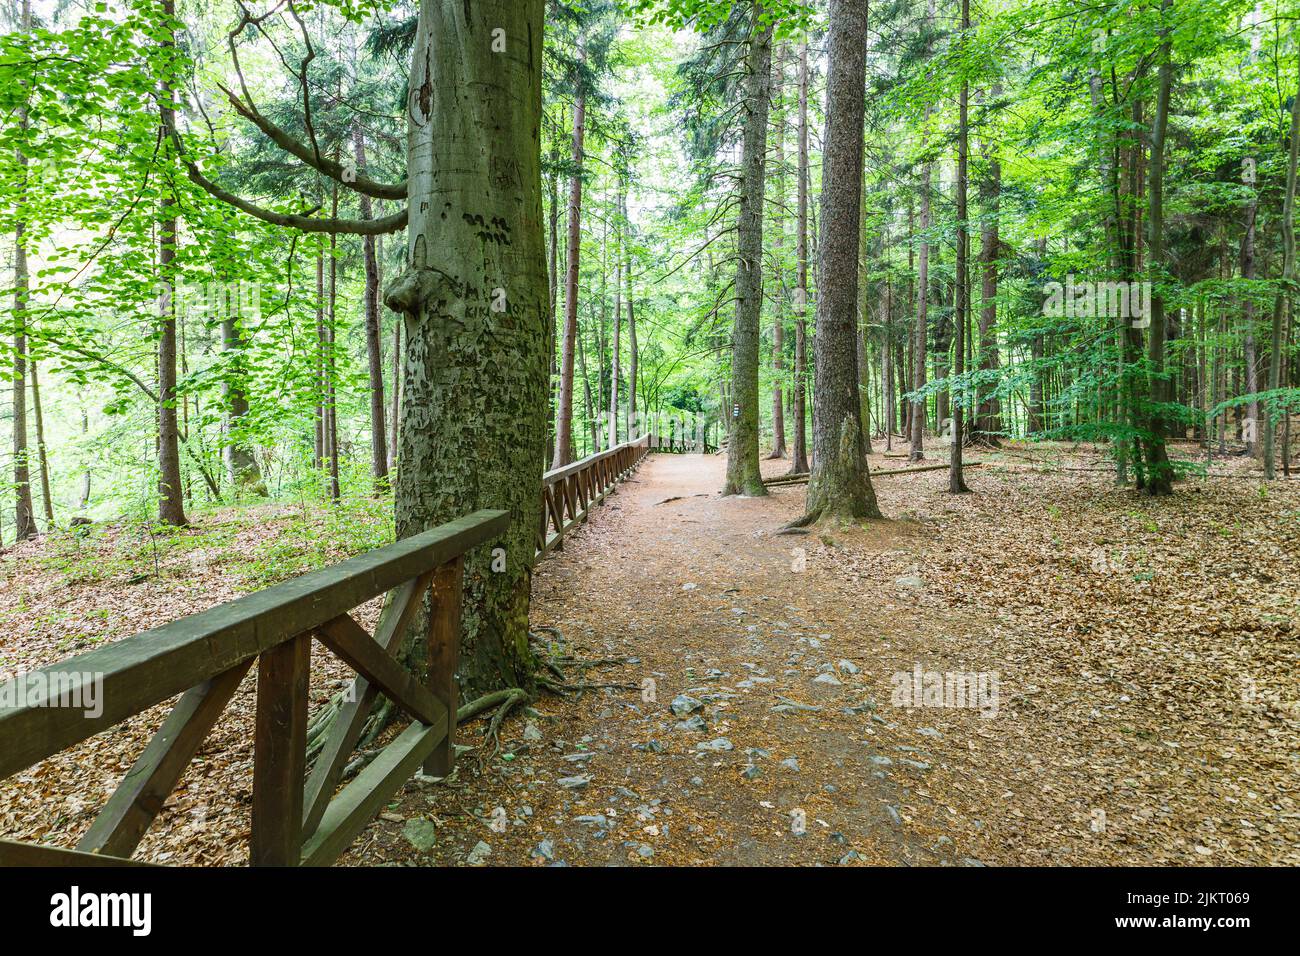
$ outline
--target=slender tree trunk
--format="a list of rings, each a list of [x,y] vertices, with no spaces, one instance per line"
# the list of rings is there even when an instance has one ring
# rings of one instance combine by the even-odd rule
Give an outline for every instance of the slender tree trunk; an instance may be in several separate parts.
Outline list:
[[[804,522],[827,519],[848,522],[881,517],[868,471],[859,398],[857,304],[862,185],[866,46],[868,0],[831,0],[829,19],[827,101],[818,259],[818,291],[816,317],[813,469],[810,478]]]
[[[46,442],[37,361],[33,357],[30,362],[30,368],[37,451],[44,515],[49,529],[53,527],[54,518]]]
[[[315,440],[315,468],[322,470],[326,469],[327,447],[327,437],[326,396],[328,387],[326,358],[327,340],[325,325],[325,301],[324,254],[323,247],[318,246],[316,256],[315,316],[316,320],[316,400],[314,410]]]
[[[1153,497],[1172,494],[1173,470],[1167,456],[1165,437],[1169,429],[1159,405],[1170,401],[1171,390],[1166,371],[1165,343],[1166,329],[1164,298],[1160,290],[1165,264],[1163,205],[1164,153],[1173,68],[1171,52],[1170,26],[1164,25],[1161,31],[1160,58],[1157,101],[1151,136],[1149,175],[1148,253],[1150,268],[1155,272],[1150,304],[1150,326],[1148,359],[1150,367],[1149,399],[1153,407],[1148,417],[1145,492]],[[1172,0],[1162,0],[1161,9],[1165,19],[1172,14]]]
[[[772,409],[773,432],[772,449],[768,459],[782,459],[786,457],[786,450],[782,377],[784,366],[784,332],[786,291],[784,257],[785,214],[785,151],[786,109],[784,103],[784,89],[786,44],[776,44],[773,60],[773,80],[772,99],[776,109],[773,123],[774,147],[773,151],[775,199],[772,227],[773,233],[772,245],[775,264],[775,284],[772,350],[772,362],[774,373]]]
[[[81,493],[79,498],[78,511],[84,511],[89,505],[91,493],[92,470],[89,463],[83,471]],[[81,403],[81,433],[83,441],[88,440],[89,432],[89,423],[84,398]]]
[[[746,65],[743,146],[743,169],[737,238],[736,308],[733,332],[731,374],[734,426],[728,448],[728,463],[723,495],[766,496],[759,464],[759,409],[758,405],[759,327],[762,302],[762,246],[765,184],[764,179],[770,83],[772,26],[759,24],[759,4],[754,2],[754,32],[750,38]]]
[[[221,342],[228,364],[222,386],[227,432],[223,455],[229,481],[237,493],[244,492],[265,496],[267,492],[246,433],[249,406],[246,390],[246,366],[243,355],[245,343],[241,311],[231,302],[224,312],[221,323]]]
[[[615,240],[615,279],[614,302],[608,431],[608,443],[611,448],[617,445],[619,440],[618,420],[619,421],[622,307],[623,260],[622,252],[624,224],[626,217],[625,183],[620,172],[616,210],[617,218]]]
[[[958,99],[958,155],[956,177],[956,208],[957,222],[955,328],[954,369],[958,382],[965,373],[966,339],[969,324],[970,300],[969,277],[967,269],[969,240],[968,207],[968,167],[969,133],[968,113],[969,85],[963,77]],[[953,407],[952,443],[950,453],[949,492],[955,494],[970,491],[964,480],[963,457],[966,410],[966,389],[959,384],[950,389]],[[961,0],[961,44],[963,47],[970,28],[969,0]]]
[[[176,377],[177,363],[175,306],[176,272],[173,266],[176,249],[177,223],[174,197],[168,193],[161,201],[159,239],[159,267],[161,279],[167,290],[160,303],[158,356],[159,500],[159,520],[163,525],[184,526],[188,523],[184,511],[182,478],[180,469],[177,412]],[[161,93],[161,118],[164,130],[174,128],[174,95],[171,76],[163,81]],[[163,15],[170,22],[174,17],[174,0],[161,0]],[[170,25],[163,46],[170,51],[174,46]]]
[[[586,92],[580,81],[574,112],[572,157],[574,170],[570,187],[567,216],[567,240],[565,298],[565,318],[556,421],[556,433],[552,469],[561,467],[573,461],[572,442],[572,430],[575,344],[577,333],[578,284],[580,252],[586,98]],[[579,63],[586,63],[585,48],[579,40]]]
[[[639,349],[637,336],[632,274],[632,260],[629,245],[624,249],[625,259],[625,273],[627,284],[627,311],[629,346],[628,387],[628,409],[627,436],[629,440],[639,436],[640,430],[637,421],[637,406],[639,363]],[[632,434],[635,428],[639,434]]]
[[[793,398],[794,437],[790,474],[809,473],[806,442],[807,346],[806,317],[808,292],[808,234],[809,166],[808,92],[809,82],[808,48],[806,40],[799,45],[798,112],[798,148],[796,246],[795,338]]]
[[[327,323],[326,327],[327,343],[326,357],[327,383],[325,409],[330,487],[330,498],[337,502],[341,497],[338,437],[336,384],[337,378],[337,360],[336,355],[338,268],[337,235],[331,233],[329,243],[329,282]],[[339,199],[338,186],[334,183],[330,216],[337,218]]]
[[[979,332],[979,366],[982,371],[995,372],[1000,368],[1000,357],[997,340],[997,299],[999,276],[998,262],[1000,247],[999,215],[1001,186],[1001,169],[995,142],[991,137],[983,143],[987,173],[981,184],[981,203],[985,219],[981,230],[980,271],[982,281]],[[988,394],[979,406],[977,430],[982,441],[995,446],[999,444],[999,435],[1003,430],[1000,401],[995,394]],[[1001,86],[995,83],[990,90],[990,99],[997,100],[1001,95]]]
[[[1284,245],[1283,282],[1276,295],[1273,308],[1268,375],[1268,390],[1275,393],[1281,386],[1283,357],[1285,303],[1292,298],[1292,289],[1296,278],[1294,212],[1297,183],[1297,164],[1300,159],[1300,88],[1298,88],[1292,103],[1285,199],[1283,204],[1282,227]],[[1270,409],[1265,409],[1262,439],[1262,452],[1266,480],[1275,478],[1275,457],[1274,453],[1276,418]]]
[[[550,307],[542,212],[539,143],[541,116],[543,0],[422,0],[406,109],[410,216],[406,270],[387,287],[385,303],[405,317],[407,334],[400,454],[395,486],[397,534],[401,539],[484,508],[504,509],[511,517],[510,529],[499,541],[467,554],[458,673],[462,694],[473,696],[508,686],[532,687],[532,660],[528,644],[529,590],[541,499],[539,491],[545,454]],[[406,657],[418,669],[421,630],[415,627]],[[505,289],[505,314],[492,312],[492,289]],[[505,52],[496,52],[487,40],[499,28],[506,39]],[[493,546],[504,550],[505,570],[493,569]]]
[[[917,263],[917,314],[914,334],[913,391],[919,393],[926,383],[927,338],[930,246],[928,232],[930,226],[932,165],[927,162],[923,168],[920,200],[919,227],[923,235]],[[918,394],[912,400],[910,428],[910,446],[909,461],[916,462],[924,459],[925,398]],[[925,27],[927,33],[932,30],[935,16],[935,0],[928,0]],[[932,107],[927,105],[925,112],[925,124],[928,128]],[[931,48],[927,40],[925,56],[929,57]]]
[[[1260,391],[1258,376],[1259,367],[1256,336],[1256,306],[1253,298],[1248,292],[1243,297],[1242,308],[1243,342],[1245,370],[1245,387],[1247,394],[1254,395]],[[1255,245],[1258,202],[1253,184],[1250,199],[1247,204],[1241,244],[1241,277],[1248,286],[1256,278],[1256,264]],[[1260,407],[1257,399],[1251,398],[1246,409],[1246,419],[1257,427],[1260,419]],[[1247,432],[1246,453],[1253,457],[1258,453],[1256,438],[1259,432],[1257,428]]]
[[[377,493],[383,489],[388,479],[388,460],[379,307],[379,273],[375,235],[363,236],[363,248],[365,277],[364,294],[365,324],[370,392],[372,470]],[[363,135],[360,123],[355,123],[353,129],[354,154],[358,172],[364,172],[367,167]],[[360,216],[364,221],[373,218],[371,198],[362,192],[359,196]]]
[[[34,538],[38,533],[31,494],[26,413],[27,311],[30,284],[26,253],[25,189],[28,160],[21,147],[15,151],[22,186],[19,198],[19,211],[14,231],[14,346],[12,391],[13,397],[13,476],[15,491],[15,512],[17,541]],[[19,138],[25,141],[29,126],[28,111],[25,104],[18,109]],[[31,31],[31,12],[29,0],[23,0],[21,7],[21,30],[26,33]]]
[[[868,240],[866,215],[860,210],[859,215],[860,230],[858,259],[854,266],[858,269],[857,281],[858,287],[855,308],[855,339],[860,421],[864,454],[869,455],[873,452],[871,438],[872,429],[871,414],[870,339],[871,296],[874,290],[870,281],[871,245]],[[860,187],[860,202],[866,191],[865,156],[859,164],[861,179]]]

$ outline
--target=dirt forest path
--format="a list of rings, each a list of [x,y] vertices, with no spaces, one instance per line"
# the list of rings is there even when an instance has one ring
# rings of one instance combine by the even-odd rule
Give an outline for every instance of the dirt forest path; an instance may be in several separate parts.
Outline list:
[[[665,863],[705,858],[715,863],[753,864],[832,862],[851,854],[875,862],[921,862],[944,858],[893,823],[916,778],[889,773],[871,759],[882,756],[867,742],[875,696],[861,642],[866,606],[823,600],[824,589],[808,569],[804,537],[775,535],[781,524],[798,516],[804,488],[777,490],[769,500],[718,496],[725,472],[724,456],[653,455],[566,554],[543,566],[535,587],[535,619],[548,621],[567,637],[610,654],[637,657],[641,664],[621,672],[639,686],[653,680],[653,703],[646,693],[602,701],[597,715],[609,748],[650,748],[621,785],[664,803],[654,822],[674,838],[663,851]],[[583,762],[595,785],[604,764],[599,755]],[[788,462],[765,462],[768,475],[788,471]]]
[[[451,782],[413,781],[349,856],[349,862],[407,865],[829,865],[1218,864],[1300,862],[1297,802],[1294,594],[1299,583],[1278,511],[1300,513],[1300,489],[1279,489],[1286,501],[1243,499],[1230,481],[1183,487],[1195,504],[1144,501],[1099,474],[1025,471],[1028,452],[1008,450],[994,466],[971,472],[973,495],[949,496],[942,471],[894,476],[874,482],[887,521],[849,530],[796,536],[775,533],[801,512],[805,487],[776,488],[765,500],[720,496],[725,457],[652,455],[535,574],[532,623],[554,655],[590,663],[564,666],[565,680],[589,688],[562,697],[546,694],[502,724],[497,757],[466,749]],[[983,674],[999,680],[996,707],[902,706],[892,698],[897,674]],[[481,720],[464,728],[461,744],[482,744]],[[788,471],[787,461],[763,461],[766,477]],[[1252,543],[1252,565],[1239,561],[1243,540]],[[1047,450],[1058,461],[1089,451]],[[878,452],[872,467],[900,466]]]
[[[937,863],[954,859],[950,840],[932,843],[900,824],[925,775],[923,748],[901,752],[877,737],[875,675],[880,662],[866,652],[866,600],[853,605],[822,598],[824,588],[807,564],[806,538],[772,533],[799,513],[804,488],[779,489],[768,500],[718,496],[725,470],[724,456],[657,455],[650,458],[559,552],[542,564],[535,579],[533,621],[571,657],[620,660],[622,667],[590,667],[567,677],[589,683],[620,682],[632,688],[590,691],[561,705],[545,696],[532,717],[511,727],[512,769],[502,775],[512,793],[481,794],[472,816],[491,820],[493,799],[523,825],[481,834],[493,864],[559,860],[572,864],[684,864]],[[537,765],[538,757],[559,757],[553,777]],[[764,462],[768,475],[789,470],[787,461]]]

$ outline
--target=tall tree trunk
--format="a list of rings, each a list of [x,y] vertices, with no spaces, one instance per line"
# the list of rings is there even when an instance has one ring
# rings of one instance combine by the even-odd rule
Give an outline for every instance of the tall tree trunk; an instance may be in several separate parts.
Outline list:
[[[372,470],[377,492],[383,489],[388,480],[388,460],[379,307],[379,273],[375,235],[365,235],[363,241],[365,278],[364,293],[365,326],[370,392]],[[367,166],[362,130],[359,122],[353,125],[354,154],[358,173],[364,172]],[[364,193],[359,193],[360,219],[367,220],[373,218],[371,198]]]
[[[1161,9],[1165,22],[1161,30],[1160,58],[1157,100],[1151,135],[1149,174],[1148,253],[1149,265],[1154,275],[1150,306],[1150,326],[1148,358],[1150,374],[1148,394],[1152,407],[1147,419],[1146,454],[1146,493],[1155,497],[1172,494],[1173,470],[1167,456],[1165,436],[1169,430],[1160,406],[1170,400],[1171,390],[1165,367],[1165,347],[1166,327],[1164,298],[1159,288],[1164,279],[1165,257],[1163,206],[1164,154],[1173,69],[1169,21],[1172,11],[1172,0],[1162,0]]]
[[[158,354],[159,520],[163,525],[184,526],[188,523],[184,512],[182,479],[180,468],[176,388],[177,359],[175,306],[176,272],[173,266],[176,249],[177,223],[174,197],[168,193],[161,201],[159,238],[159,267],[161,279],[168,291],[160,303]],[[173,78],[169,75],[163,81],[161,92],[161,119],[164,131],[174,127],[174,103]],[[168,20],[164,48],[169,51],[175,47],[171,26],[174,16],[174,0],[161,0],[163,16]]]
[[[772,350],[772,363],[774,374],[772,406],[773,436],[771,453],[767,456],[770,460],[786,458],[786,451],[782,375],[784,367],[784,331],[786,292],[784,257],[785,208],[785,150],[786,110],[784,102],[784,89],[786,45],[782,43],[775,46],[772,69],[773,79],[772,99],[776,107],[773,124],[774,146],[774,176],[775,198],[772,227],[773,233],[772,245],[775,264],[775,284]]]
[[[91,493],[92,471],[89,462],[83,471],[81,492],[79,498],[78,511],[84,511],[89,505]],[[83,441],[88,440],[89,432],[89,422],[84,398],[81,402],[81,433]]]
[[[250,493],[265,496],[267,492],[246,433],[249,406],[246,389],[247,372],[244,356],[245,342],[241,310],[235,307],[232,296],[221,320],[221,345],[228,362],[222,385],[227,431],[223,457],[229,481],[237,493]]]
[[[733,332],[731,372],[734,426],[728,448],[728,462],[723,494],[767,495],[760,471],[758,390],[760,321],[763,279],[762,246],[765,184],[764,178],[771,71],[772,26],[759,23],[760,5],[755,0],[753,24],[746,61],[745,108],[742,166],[743,170],[737,237],[736,309]]]
[[[1001,185],[1001,170],[995,140],[991,136],[982,143],[987,173],[981,184],[981,203],[984,221],[981,231],[980,264],[981,284],[981,310],[979,328],[979,367],[982,371],[995,372],[1000,368],[1000,356],[997,341],[997,299],[999,276],[998,264],[1000,245],[999,217]],[[998,434],[1003,430],[1000,399],[994,393],[985,396],[978,409],[977,431],[981,440],[995,447],[999,442]],[[1001,86],[995,83],[990,90],[990,99],[997,101],[1001,94]]]
[[[1284,254],[1281,285],[1275,297],[1273,308],[1268,375],[1268,390],[1275,393],[1281,386],[1284,349],[1284,306],[1293,296],[1292,291],[1296,276],[1294,214],[1297,180],[1297,164],[1300,159],[1300,87],[1298,87],[1292,103],[1286,187],[1282,219]],[[1266,407],[1263,420],[1262,451],[1266,479],[1271,480],[1275,477],[1274,445],[1275,429],[1275,416]]]
[[[917,263],[916,283],[917,309],[914,337],[913,391],[919,393],[926,383],[926,350],[929,294],[929,267],[930,247],[928,232],[930,226],[932,166],[928,161],[923,168],[920,200],[919,227],[923,235]],[[925,398],[918,394],[912,399],[910,418],[910,445],[909,460],[914,462],[924,459]],[[935,14],[935,0],[928,0],[925,27],[927,34],[933,29]],[[933,106],[927,105],[925,112],[925,125],[928,126]],[[925,53],[927,59],[930,54],[930,45],[927,39]]]
[[[958,155],[956,177],[956,206],[957,226],[955,312],[954,374],[958,382],[965,373],[966,341],[969,325],[970,300],[969,277],[967,269],[969,241],[968,206],[968,167],[969,133],[968,113],[969,85],[963,76],[958,99]],[[963,455],[966,409],[966,389],[959,384],[949,389],[953,407],[952,443],[950,452],[949,491],[955,494],[970,491],[964,482]],[[961,0],[960,42],[963,47],[970,28],[969,0]]]
[[[622,253],[624,224],[626,216],[625,180],[620,172],[618,184],[618,195],[615,214],[617,218],[615,236],[615,282],[610,387],[608,430],[608,446],[612,448],[618,444],[619,394],[620,379],[623,261]]]
[[[337,235],[331,234],[329,240],[329,273],[328,306],[326,330],[327,341],[326,358],[327,384],[325,400],[326,444],[328,449],[329,487],[331,500],[337,501],[341,498],[336,389],[337,374],[336,337],[337,332],[338,268]],[[331,217],[337,218],[339,199],[338,184],[334,183],[332,188]]]
[[[47,528],[53,528],[54,517],[45,433],[37,363],[33,357],[30,362],[30,369],[34,419],[40,480],[44,515],[47,523]]]
[[[636,329],[632,277],[630,244],[625,246],[625,273],[627,284],[627,313],[629,342],[628,393],[628,419],[626,432],[629,440],[634,439],[633,429],[637,427],[637,404],[639,361],[639,349]]]
[[[808,289],[808,246],[809,160],[808,102],[809,73],[807,41],[803,41],[799,49],[798,111],[798,159],[797,182],[795,328],[793,399],[794,435],[790,474],[809,473],[806,442],[807,346],[806,318]]]
[[[13,404],[13,476],[15,491],[15,509],[17,540],[21,541],[38,535],[31,492],[26,413],[27,309],[29,294],[29,274],[26,255],[25,189],[28,160],[21,147],[15,152],[22,184],[19,199],[19,211],[14,232],[14,313]],[[31,12],[29,0],[23,0],[21,7],[21,30],[26,33],[31,31]],[[18,109],[20,136],[25,141],[29,126],[28,111],[25,104]]]
[[[855,309],[855,326],[856,358],[860,419],[864,455],[872,454],[871,432],[870,325],[872,285],[870,279],[871,249],[867,234],[867,216],[860,210],[859,256],[855,266],[858,270],[857,281],[858,285]],[[862,181],[860,185],[860,202],[866,191],[865,157],[859,164]]]
[[[869,476],[859,398],[857,306],[863,155],[866,38],[868,22],[868,0],[831,0],[829,14],[827,101],[818,259],[818,293],[815,315],[816,324],[813,464],[803,522],[826,519],[847,522],[881,517]]]
[[[315,289],[316,348],[315,363],[316,379],[315,386],[316,396],[314,410],[315,440],[314,456],[316,469],[325,470],[327,461],[327,406],[326,397],[328,385],[326,357],[327,339],[325,324],[325,282],[323,245],[318,245],[316,253]]]
[[[578,291],[586,102],[586,92],[580,75],[579,86],[574,110],[572,159],[573,169],[567,213],[567,240],[565,298],[565,318],[556,420],[556,432],[552,468],[558,468],[572,462],[572,430],[575,344],[577,333]],[[579,40],[579,64],[586,64],[585,46]]]
[[[528,644],[529,592],[541,497],[539,492],[545,452],[550,308],[542,213],[539,148],[544,0],[422,0],[407,104],[409,200],[407,270],[388,286],[385,303],[405,317],[407,338],[399,466],[395,486],[397,534],[403,538],[483,508],[505,509],[511,516],[510,530],[497,544],[505,550],[505,571],[494,570],[491,546],[467,554],[458,673],[463,694],[476,695],[506,686],[532,687],[532,662]],[[492,289],[505,289],[505,315],[492,312]],[[499,27],[507,48],[498,54],[486,40]],[[409,661],[419,663],[418,640],[407,643]]]

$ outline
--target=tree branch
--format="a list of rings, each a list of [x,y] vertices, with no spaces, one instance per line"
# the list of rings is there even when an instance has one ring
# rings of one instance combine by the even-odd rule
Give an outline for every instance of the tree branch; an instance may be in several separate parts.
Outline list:
[[[217,84],[238,113],[255,125],[280,148],[350,189],[378,199],[403,200],[408,195],[406,182],[394,185],[372,180],[358,172],[350,182],[344,175],[344,166],[299,142],[263,115],[250,103],[246,104],[224,85]]]

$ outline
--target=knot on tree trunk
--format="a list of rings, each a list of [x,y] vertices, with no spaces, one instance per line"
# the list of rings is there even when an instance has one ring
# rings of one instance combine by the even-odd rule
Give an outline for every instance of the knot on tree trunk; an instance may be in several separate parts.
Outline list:
[[[408,268],[388,284],[384,292],[383,300],[385,305],[393,311],[413,315],[418,312],[430,290],[432,275],[431,270]]]

